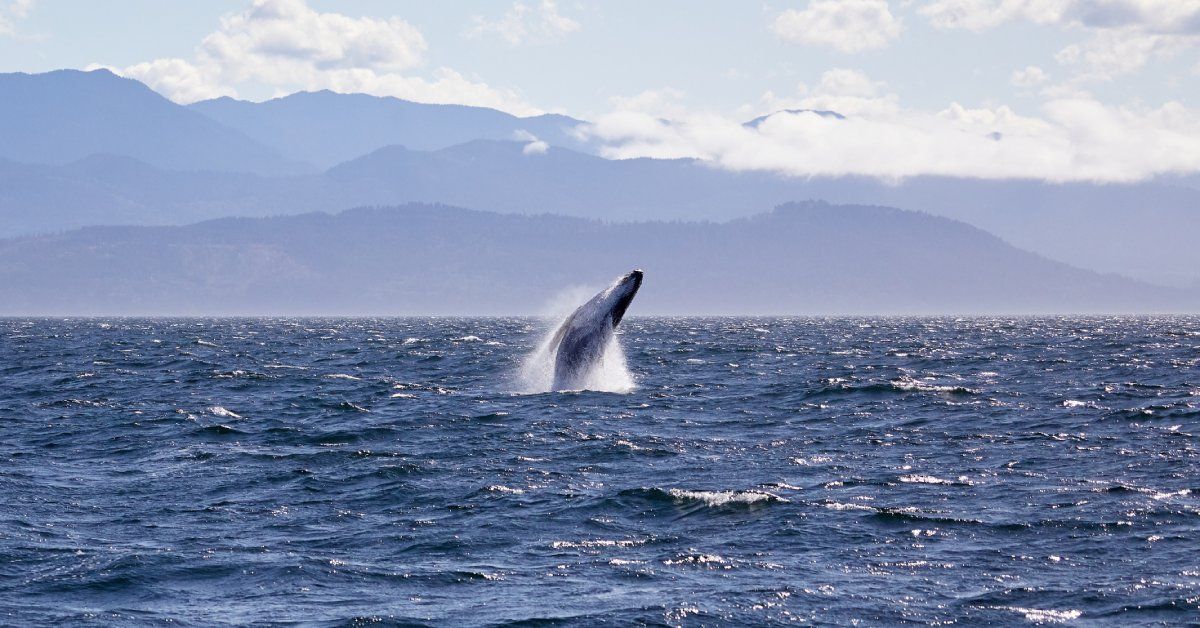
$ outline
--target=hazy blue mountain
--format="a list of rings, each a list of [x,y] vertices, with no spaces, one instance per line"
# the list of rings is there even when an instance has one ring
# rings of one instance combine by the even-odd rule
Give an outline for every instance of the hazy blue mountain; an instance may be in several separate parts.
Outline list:
[[[258,216],[328,209],[332,203],[312,201],[326,193],[322,177],[266,177],[244,173],[163,170],[129,157],[114,155],[94,155],[62,166],[17,163],[0,159],[0,237],[65,230],[91,225],[119,224],[158,225],[180,224],[224,216]]]
[[[796,199],[785,180],[772,174],[720,172],[692,160],[664,160],[646,159],[612,160],[551,146],[545,153],[526,153],[522,143],[477,140],[438,151],[421,152],[390,146],[328,170],[326,177],[362,194],[361,202],[379,204],[414,201],[439,202],[486,210],[517,213],[551,213],[608,220],[725,220],[768,210],[780,203]]]
[[[568,288],[597,287],[630,268],[643,267],[648,275],[636,305],[636,313],[912,313],[1150,311],[1200,310],[1197,295],[1076,269],[1018,249],[961,222],[889,208],[806,203],[783,206],[769,213],[719,224],[698,222],[619,224],[556,216],[515,216],[430,205],[350,210],[334,216],[322,213],[260,219],[230,218],[181,227],[96,227],[59,234],[0,241],[0,314],[452,314],[540,313]]]
[[[1194,245],[1194,234],[1200,232],[1200,192],[1180,177],[1137,184],[1057,184],[1034,181],[988,181],[920,176],[895,184],[857,177],[798,179],[766,173],[737,173],[716,169],[692,160],[609,160],[553,146],[547,152],[526,154],[523,143],[478,140],[436,151],[417,151],[391,146],[337,166],[320,175],[279,178],[237,174],[163,172],[128,159],[98,156],[59,168],[0,163],[0,237],[101,224],[181,224],[222,216],[257,216],[340,210],[359,205],[436,202],[509,213],[550,213],[608,220],[727,220],[762,212],[787,201],[818,199],[839,203],[884,205],[948,216],[978,226],[1017,246],[1081,267],[1181,286],[1200,280],[1200,248]]]
[[[312,171],[310,167],[289,160],[239,132],[216,123],[209,118],[171,102],[139,82],[119,77],[106,70],[90,71],[62,70],[40,74],[0,74],[0,158],[29,163],[62,164],[100,153],[129,156],[166,169],[236,171],[276,174]]]
[[[1195,234],[1200,232],[1200,191],[1173,179],[1134,184],[1052,183],[1027,180],[982,180],[918,176],[895,184],[864,177],[791,178],[769,173],[721,171],[692,160],[608,160],[557,148],[540,155],[525,155],[518,144],[478,141],[432,153],[415,153],[393,146],[330,169],[328,176],[373,194],[363,202],[437,201],[490,210],[530,213],[549,212],[614,220],[660,219],[725,220],[760,212],[787,201],[817,199],[840,203],[878,204],[946,216],[978,226],[1018,246],[1079,266],[1176,285],[1200,281],[1200,246],[1195,246]]]
[[[525,131],[552,145],[586,149],[588,145],[571,134],[571,130],[583,122],[566,116],[550,114],[523,118],[488,108],[457,105],[424,104],[388,97],[320,91],[299,93],[259,103],[236,100],[227,97],[195,103],[189,107],[231,128],[236,129],[292,158],[325,167],[355,158],[389,145],[400,145],[417,150],[436,150],[478,139],[513,140],[518,132]]]

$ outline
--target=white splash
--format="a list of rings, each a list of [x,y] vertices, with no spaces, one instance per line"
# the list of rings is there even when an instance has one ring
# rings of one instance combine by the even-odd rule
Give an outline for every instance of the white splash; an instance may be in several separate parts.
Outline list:
[[[627,394],[635,389],[636,385],[632,375],[628,369],[624,352],[619,340],[619,336],[614,334],[600,359],[588,374],[583,385],[584,390]],[[536,349],[525,358],[518,375],[520,392],[527,394],[550,392],[553,384],[555,363],[555,356],[550,344],[559,325],[554,325],[547,333]]]
[[[554,376],[555,356],[550,345],[555,334],[566,318],[601,289],[593,286],[574,286],[561,291],[546,303],[543,310],[546,321],[550,323],[537,347],[526,357],[517,375],[518,381],[517,385],[518,391],[524,394],[551,392]],[[636,386],[633,376],[628,369],[623,349],[620,344],[618,331],[607,346],[601,359],[588,375],[583,386],[585,390],[626,394],[634,390]]]

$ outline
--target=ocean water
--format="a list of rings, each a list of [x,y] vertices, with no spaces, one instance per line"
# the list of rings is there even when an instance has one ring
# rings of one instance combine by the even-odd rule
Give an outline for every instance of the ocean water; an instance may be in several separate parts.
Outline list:
[[[490,625],[897,623],[903,622],[1136,624],[1200,622],[1200,317],[1166,318],[629,318],[623,325],[624,366],[613,392],[544,393],[530,390],[521,373],[549,323],[533,319],[165,319],[0,320],[0,620],[6,625],[263,623]]]

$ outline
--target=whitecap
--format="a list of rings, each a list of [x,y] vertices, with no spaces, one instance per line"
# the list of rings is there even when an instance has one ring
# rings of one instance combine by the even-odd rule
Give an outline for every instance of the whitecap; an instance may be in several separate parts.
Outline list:
[[[728,561],[723,556],[712,554],[698,554],[696,555],[682,555],[672,559],[663,560],[664,565],[727,565]]]
[[[875,511],[875,508],[871,506],[860,504],[833,502],[828,502],[824,505],[827,509],[842,511],[848,510]]]
[[[643,545],[647,543],[649,539],[589,539],[591,540],[573,541],[552,541],[551,546],[556,549],[590,548],[605,547],[631,547]]]
[[[695,491],[679,489],[671,489],[667,492],[677,500],[692,501],[700,501],[709,506],[717,507],[732,504],[751,504],[765,502],[787,502],[788,500],[771,493],[763,491]]]
[[[209,412],[216,416],[239,419],[243,418],[242,416],[227,409],[221,406],[213,406],[208,408]]]
[[[900,476],[899,481],[903,483],[919,483],[928,484],[951,485],[955,484],[955,482],[930,475],[914,474]]]

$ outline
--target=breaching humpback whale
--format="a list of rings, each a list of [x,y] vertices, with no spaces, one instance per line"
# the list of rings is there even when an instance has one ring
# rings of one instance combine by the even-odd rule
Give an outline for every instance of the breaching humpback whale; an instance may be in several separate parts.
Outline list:
[[[601,358],[623,316],[641,285],[643,274],[642,270],[635,270],[617,279],[613,284],[581,306],[565,319],[550,343],[550,350],[554,356],[554,372],[552,389],[556,391],[581,389],[591,369]]]

